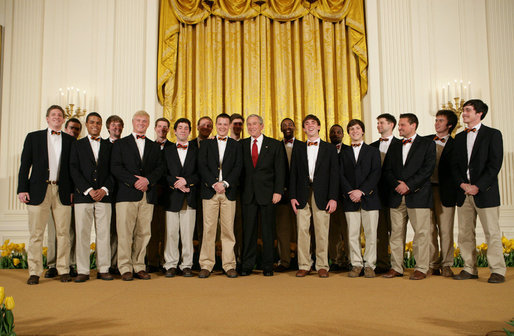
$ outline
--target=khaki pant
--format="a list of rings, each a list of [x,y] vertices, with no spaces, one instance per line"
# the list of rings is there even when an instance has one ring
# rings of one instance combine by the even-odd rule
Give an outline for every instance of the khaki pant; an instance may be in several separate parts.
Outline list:
[[[57,245],[55,223],[51,212],[47,227],[47,264],[48,268],[55,268],[56,266]],[[69,235],[70,239],[69,247],[70,245],[69,258],[69,265],[76,265],[76,258],[75,254],[76,246],[75,221],[74,208],[72,205],[71,210],[70,230]]]
[[[291,241],[296,241],[296,221],[294,212],[290,204],[277,204],[276,213],[277,218],[276,221],[276,231],[278,246],[279,255],[280,259],[279,264],[287,268],[288,268],[290,264],[291,254]]]
[[[430,208],[407,208],[405,201],[405,197],[403,197],[399,208],[390,208],[391,222],[391,235],[390,239],[391,255],[391,267],[396,271],[403,274],[403,269],[405,242],[405,237],[406,227],[409,219],[414,230],[413,251],[414,257],[416,261],[416,270],[426,274],[429,268],[429,251],[430,217]]]
[[[383,270],[389,270],[391,267],[389,251],[389,244],[391,228],[391,224],[390,209],[384,207],[379,211],[379,215],[377,231],[377,267]],[[402,239],[405,240],[405,237]]]
[[[338,206],[335,212],[330,215],[329,238],[328,249],[328,254],[331,261],[339,266],[343,265],[349,261],[349,252],[348,231],[346,218],[343,210],[342,203],[338,201]]]
[[[367,211],[362,209],[358,211],[345,212],[346,219],[347,219],[350,256],[350,260],[353,267],[369,267],[375,270],[376,264],[376,251],[377,231],[379,211],[377,210]],[[361,251],[361,223],[364,230],[365,238],[365,245],[364,260]]]
[[[67,206],[62,204],[59,197],[58,186],[54,184],[49,184],[43,202],[39,205],[28,205],[29,229],[30,238],[29,236],[28,258],[29,274],[32,275],[41,276],[43,271],[42,252],[42,248],[44,234],[49,218],[51,212],[55,222],[57,242],[56,260],[57,268],[59,274],[65,274],[69,273],[69,262],[70,242],[69,238],[71,215],[71,206]]]
[[[91,227],[93,223],[95,225],[96,239],[96,262],[98,273],[107,273],[109,269],[111,261],[110,236],[110,225],[112,208],[110,203],[94,202],[96,203],[79,203],[74,205],[76,216],[76,248],[77,270],[79,274],[90,274],[90,255]]]
[[[142,199],[137,202],[122,202],[116,203],[116,207],[118,243],[118,268],[121,274],[132,271],[137,272],[145,270],[145,262],[146,250],[151,234],[151,223],[153,211],[153,205],[148,203],[146,199],[146,193],[144,193]]]
[[[457,208],[458,215],[459,231],[458,239],[462,257],[464,261],[464,270],[472,274],[477,274],[476,253],[476,238],[475,231],[477,214],[480,219],[488,246],[487,253],[487,258],[490,269],[492,273],[497,273],[501,275],[505,275],[506,269],[501,238],[501,233],[499,225],[499,207],[482,208],[478,208],[474,201],[474,197],[468,195],[465,200],[462,206]]]
[[[430,253],[430,268],[434,269],[438,269],[444,266],[452,266],[454,262],[454,239],[453,235],[454,227],[455,207],[446,207],[442,205],[440,198],[440,191],[439,186],[432,186],[433,191],[434,207],[431,211],[431,228]],[[438,239],[440,240],[440,244],[438,243]]]
[[[188,206],[185,200],[184,203],[183,208],[177,212],[166,211],[166,235],[164,253],[164,268],[167,270],[178,266],[180,257],[179,248],[179,236],[182,246],[182,261],[180,264],[180,269],[191,268],[193,263],[193,237],[195,228],[196,210]]]
[[[311,257],[310,246],[311,238],[309,228],[310,230],[311,216],[313,217],[316,250],[316,263],[315,268],[317,271],[321,269],[329,270],[328,255],[328,235],[329,231],[330,215],[327,211],[318,209],[315,202],[314,194],[311,190],[309,199],[304,208],[297,211],[298,243],[298,262],[300,270],[310,270],[313,262]]]
[[[234,221],[236,209],[236,201],[232,201],[228,200],[225,194],[216,193],[211,199],[205,199],[202,201],[203,205],[203,235],[202,244],[199,261],[201,268],[211,271],[215,264],[215,244],[218,219],[220,226],[220,238],[222,246],[222,268],[226,271],[236,268],[236,260],[234,250],[235,241],[234,230]]]

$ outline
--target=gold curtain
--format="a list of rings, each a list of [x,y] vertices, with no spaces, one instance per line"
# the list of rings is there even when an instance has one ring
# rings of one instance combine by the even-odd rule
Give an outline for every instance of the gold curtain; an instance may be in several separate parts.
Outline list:
[[[363,0],[320,0],[316,1],[280,0],[257,1],[243,0],[161,0],[159,34],[158,77],[158,96],[164,108],[164,115],[172,122],[181,117],[186,117],[194,123],[192,136],[197,136],[196,121],[205,114],[213,118],[220,113],[239,113],[245,117],[253,113],[261,115],[265,122],[264,134],[280,139],[280,121],[288,116],[297,124],[296,138],[305,139],[300,122],[306,114],[316,114],[322,122],[321,137],[325,140],[331,125],[338,123],[344,127],[351,118],[361,118],[361,100],[367,90],[367,54],[364,24]]]

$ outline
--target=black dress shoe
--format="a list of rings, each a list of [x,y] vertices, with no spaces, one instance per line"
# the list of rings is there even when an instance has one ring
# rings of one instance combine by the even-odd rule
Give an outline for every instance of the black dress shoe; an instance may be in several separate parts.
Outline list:
[[[70,266],[69,268],[70,272],[69,273],[70,277],[76,277],[78,274],[75,268],[76,267]]]
[[[273,271],[263,271],[263,275],[266,276],[273,276]]]
[[[40,284],[39,283],[39,276],[34,275],[30,275],[29,279],[27,280],[27,284],[30,285]]]
[[[285,272],[289,271],[288,270],[288,267],[285,267],[285,266],[281,264],[279,265],[275,268],[275,271],[280,273]]]
[[[109,267],[109,273],[112,275],[121,275],[119,271],[116,267]]]
[[[505,282],[505,278],[504,276],[497,273],[492,273],[490,276],[489,280],[488,278],[488,283],[501,283]]]
[[[175,276],[177,273],[177,268],[173,267],[166,270],[165,275],[165,277],[170,278],[175,277]]]
[[[74,282],[79,283],[84,282],[90,279],[90,276],[87,274],[78,274],[75,279]]]
[[[465,280],[474,279],[478,279],[478,275],[475,275],[463,270],[459,273],[460,274],[454,276],[453,279],[458,280]]]
[[[240,274],[242,276],[248,276],[252,274],[252,271],[244,270],[242,270]]]
[[[70,274],[63,274],[61,275],[60,276],[60,281],[63,282],[71,282],[72,280]]]
[[[44,277],[47,278],[53,278],[57,276],[58,274],[58,272],[56,268],[52,267],[53,268],[49,268],[45,273]]]
[[[182,275],[185,277],[193,277],[193,276],[191,268],[184,268],[182,271]]]

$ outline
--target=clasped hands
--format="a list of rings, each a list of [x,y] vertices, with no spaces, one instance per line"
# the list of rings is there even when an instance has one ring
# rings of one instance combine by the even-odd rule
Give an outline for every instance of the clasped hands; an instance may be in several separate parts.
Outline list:
[[[461,183],[460,185],[461,189],[463,189],[466,195],[470,195],[474,196],[479,192],[479,188],[475,185],[472,185],[468,183]]]
[[[410,191],[409,187],[407,186],[405,182],[398,180],[398,184],[399,183],[395,189],[396,192],[402,195],[405,195],[409,193]]]
[[[180,177],[176,176],[177,180],[174,184],[174,188],[178,189],[184,193],[186,193],[190,192],[190,188],[185,185],[187,185],[187,181],[182,177]]]
[[[106,193],[104,189],[95,189],[97,190],[91,189],[93,190],[89,191],[89,194],[95,202],[99,202],[100,201],[105,197]]]

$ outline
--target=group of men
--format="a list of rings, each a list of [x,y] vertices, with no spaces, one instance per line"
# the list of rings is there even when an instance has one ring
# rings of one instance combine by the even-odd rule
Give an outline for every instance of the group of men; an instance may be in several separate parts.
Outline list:
[[[204,116],[197,121],[199,137],[190,141],[191,121],[180,117],[174,124],[175,144],[167,139],[170,123],[165,117],[155,121],[156,141],[146,138],[151,117],[144,111],[137,111],[132,118],[133,133],[121,139],[123,120],[113,115],[106,122],[110,138],[101,140],[102,117],[94,111],[86,116],[87,135],[79,140],[61,131],[65,111],[55,104],[47,110],[48,129],[27,134],[22,153],[18,189],[19,200],[28,205],[30,241],[28,252],[29,274],[28,284],[37,284],[43,271],[41,253],[43,236],[51,212],[56,234],[56,271],[63,282],[71,282],[74,268],[70,266],[71,242],[75,241],[77,273],[75,283],[89,280],[89,247],[92,224],[96,228],[97,278],[110,281],[118,270],[122,280],[151,279],[149,271],[163,270],[166,277],[193,276],[194,236],[200,242],[198,278],[210,277],[216,262],[216,239],[221,240],[221,261],[224,274],[230,278],[250,275],[257,264],[258,237],[262,238],[261,265],[264,277],[291,269],[291,241],[297,241],[298,277],[305,277],[315,270],[320,278],[328,278],[330,270],[349,268],[348,277],[372,277],[381,272],[385,278],[402,277],[406,228],[409,220],[414,230],[414,256],[417,264],[409,279],[420,280],[430,275],[440,275],[460,280],[477,278],[475,243],[476,216],[480,218],[487,241],[491,283],[505,282],[505,269],[499,224],[500,201],[497,176],[502,165],[503,149],[501,133],[480,123],[489,110],[481,100],[470,100],[464,104],[462,116],[467,128],[454,138],[450,135],[459,122],[455,113],[448,110],[437,111],[434,135],[421,136],[416,133],[419,123],[415,113],[401,114],[398,121],[399,139],[392,134],[397,122],[394,116],[385,113],[376,118],[380,139],[369,145],[364,142],[365,124],[357,119],[350,120],[346,128],[351,145],[342,144],[344,130],[339,124],[330,128],[330,143],[320,139],[321,121],[314,115],[307,115],[301,123],[307,142],[295,139],[296,126],[292,118],[281,121],[282,141],[263,135],[264,120],[254,113],[246,118],[249,138],[240,139],[245,119],[240,115],[219,114],[215,120]],[[459,244],[465,265],[458,275],[452,273],[454,215],[457,207],[459,222]],[[275,264],[274,239],[278,241],[279,263]],[[365,237],[365,250],[361,251],[361,226]],[[74,228],[75,238],[70,238],[70,228]],[[214,125],[217,136],[210,136]]]

